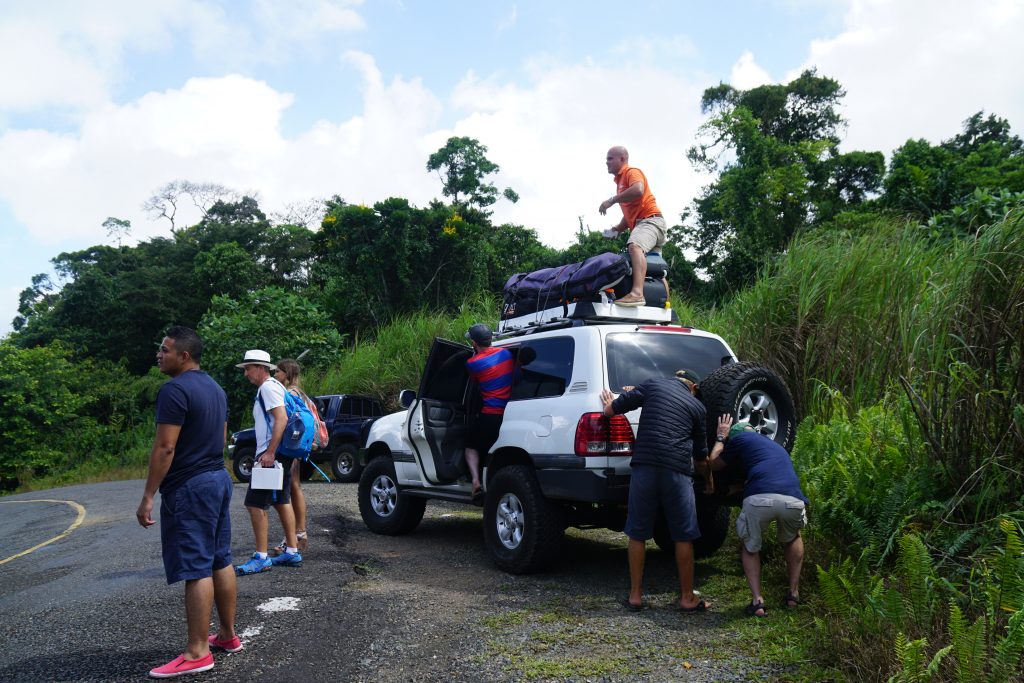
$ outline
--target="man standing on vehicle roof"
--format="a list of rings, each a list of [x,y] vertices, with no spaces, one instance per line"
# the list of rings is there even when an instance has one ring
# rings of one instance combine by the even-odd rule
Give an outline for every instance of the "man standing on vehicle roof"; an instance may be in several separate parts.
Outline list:
[[[616,194],[600,204],[599,213],[603,216],[612,205],[619,204],[623,214],[622,219],[612,228],[620,233],[628,229],[631,231],[627,246],[632,269],[632,287],[629,294],[616,300],[615,304],[622,306],[645,306],[644,281],[647,269],[646,254],[662,247],[666,242],[666,224],[645,176],[641,170],[628,165],[628,152],[625,147],[616,146],[609,149],[606,156],[607,171],[615,176]]]
[[[772,439],[754,431],[749,424],[733,424],[733,418],[726,413],[718,419],[716,441],[707,462],[707,467],[714,472],[728,466],[736,466],[746,473],[741,512],[736,521],[737,534],[742,542],[742,566],[752,592],[752,602],[746,607],[747,615],[764,618],[766,611],[760,584],[760,552],[763,535],[772,521],[776,521],[778,541],[783,544],[790,588],[783,601],[784,607],[793,608],[799,604],[799,581],[805,549],[799,532],[807,524],[806,511],[807,500],[803,493],[789,453]]]
[[[696,378],[688,371],[681,371],[676,377],[647,379],[616,398],[607,388],[600,393],[604,414],[609,417],[643,407],[637,431],[631,462],[631,474],[626,525],[624,530],[629,539],[628,554],[630,577],[630,593],[621,602],[630,612],[643,610],[642,587],[647,539],[652,538],[659,508],[664,512],[674,544],[681,595],[676,607],[682,612],[703,612],[710,608],[710,604],[693,593],[694,558],[692,541],[700,537],[693,484],[694,458],[703,459],[707,457],[706,411],[703,405],[693,394]]]
[[[465,438],[465,458],[471,474],[473,502],[480,503],[482,499],[480,475],[480,458],[488,453],[498,437],[506,405],[511,395],[514,366],[514,360],[510,351],[505,348],[492,348],[492,331],[486,324],[473,324],[464,336],[472,342],[474,355],[465,362],[467,370],[478,385],[483,405],[470,425]]]
[[[210,646],[235,653],[244,647],[234,629],[236,602],[236,580],[232,567],[230,511],[232,484],[222,458],[226,438],[227,402],[225,391],[199,365],[204,343],[192,329],[176,325],[167,330],[157,353],[157,365],[162,373],[172,378],[161,386],[156,399],[156,429],[142,501],[137,511],[137,520],[145,529],[156,523],[151,517],[155,493],[161,491],[161,536],[164,567],[168,584],[184,580],[188,643],[186,651],[165,665],[150,670],[151,677],[164,678],[205,671],[215,667]],[[209,621],[215,601],[220,624],[217,635],[209,636]]]

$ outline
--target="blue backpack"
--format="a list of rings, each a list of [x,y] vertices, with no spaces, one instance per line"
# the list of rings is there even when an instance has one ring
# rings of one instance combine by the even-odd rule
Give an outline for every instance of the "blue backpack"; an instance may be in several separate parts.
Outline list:
[[[287,420],[281,442],[275,454],[284,457],[303,460],[308,460],[311,451],[316,429],[313,415],[301,399],[290,392],[285,391],[284,396]],[[262,397],[258,391],[257,396],[262,408],[270,432],[271,428],[269,416]]]

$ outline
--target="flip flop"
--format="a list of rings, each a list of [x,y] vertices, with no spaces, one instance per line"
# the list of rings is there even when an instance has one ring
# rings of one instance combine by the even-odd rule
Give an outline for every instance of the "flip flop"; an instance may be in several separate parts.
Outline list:
[[[628,595],[620,598],[619,603],[630,612],[640,612],[646,608],[646,603],[641,603],[640,605],[636,605],[630,602]]]
[[[484,493],[482,489],[479,489],[471,494],[470,503],[474,505],[482,508],[484,501]]]
[[[685,613],[694,613],[710,611],[710,608],[702,598],[697,604],[692,607],[683,607],[677,603],[677,611]]]

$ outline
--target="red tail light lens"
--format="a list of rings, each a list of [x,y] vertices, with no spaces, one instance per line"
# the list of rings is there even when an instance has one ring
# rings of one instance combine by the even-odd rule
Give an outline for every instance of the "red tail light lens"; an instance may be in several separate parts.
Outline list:
[[[581,456],[620,455],[625,456],[632,455],[634,440],[633,430],[624,415],[615,415],[610,418],[602,413],[595,412],[583,414],[578,422],[575,439],[575,454]]]

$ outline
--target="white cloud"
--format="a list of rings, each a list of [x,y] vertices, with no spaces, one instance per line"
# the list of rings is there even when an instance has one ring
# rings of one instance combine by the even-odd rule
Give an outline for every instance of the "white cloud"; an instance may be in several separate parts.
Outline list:
[[[756,63],[753,54],[749,51],[745,51],[731,69],[729,84],[740,90],[747,90],[774,82],[768,72]]]
[[[513,28],[516,24],[518,19],[518,7],[514,4],[509,14],[499,21],[497,28],[497,32],[500,33]]]
[[[615,69],[585,64],[548,67],[533,72],[529,86],[521,87],[469,75],[454,89],[452,105],[467,112],[450,133],[439,133],[439,147],[446,134],[466,135],[478,139],[489,148],[488,156],[502,167],[498,187],[511,186],[522,196],[518,205],[502,201],[495,205],[495,219],[535,227],[544,243],[564,247],[574,239],[580,215],[592,229],[603,229],[619,219],[617,207],[603,217],[596,212],[599,204],[614,192],[614,185],[603,164],[607,148],[621,143],[630,150],[630,161],[645,172],[662,211],[672,225],[703,182],[684,157],[700,119],[699,102],[703,86],[673,72],[643,66]],[[625,92],[646,93],[634,101],[622,99]]]
[[[12,131],[0,136],[0,196],[38,241],[53,244],[72,237],[94,243],[106,239],[101,224],[108,215],[132,220],[134,238],[166,233],[167,223],[153,223],[142,214],[140,204],[156,189],[174,179],[214,182],[260,195],[262,208],[270,212],[290,202],[339,193],[348,201],[371,203],[395,194],[423,203],[433,197],[436,183],[424,168],[441,103],[416,80],[385,83],[369,55],[354,53],[345,58],[361,70],[364,80],[362,115],[343,122],[321,121],[293,140],[282,137],[279,120],[294,98],[263,83],[236,75],[214,79],[191,79],[179,90],[151,93],[125,106],[106,105],[88,113],[77,135],[32,131]]]
[[[1008,119],[1018,134],[1024,124],[1024,45],[1024,5],[1013,0],[985,0],[969,4],[955,0],[854,0],[844,19],[844,30],[837,36],[812,42],[806,63],[786,76],[788,81],[804,68],[816,66],[821,74],[837,79],[846,90],[844,113],[849,125],[843,149],[878,149],[889,152],[910,138],[925,138],[935,142],[959,133],[962,121],[981,108]]]
[[[141,3],[134,0],[105,0],[96,4],[74,0],[40,0],[29,3],[8,3],[0,8],[0,65],[0,109],[28,111],[48,107],[90,108],[108,100],[126,75],[128,55],[166,53],[169,59],[183,59],[185,54],[172,52],[181,43],[196,59],[222,73],[248,65],[283,61],[295,53],[323,50],[323,35],[362,30],[366,25],[357,10],[363,0],[296,0],[285,4],[271,0],[251,0],[247,3],[218,3],[205,0],[162,0],[156,3]]]

